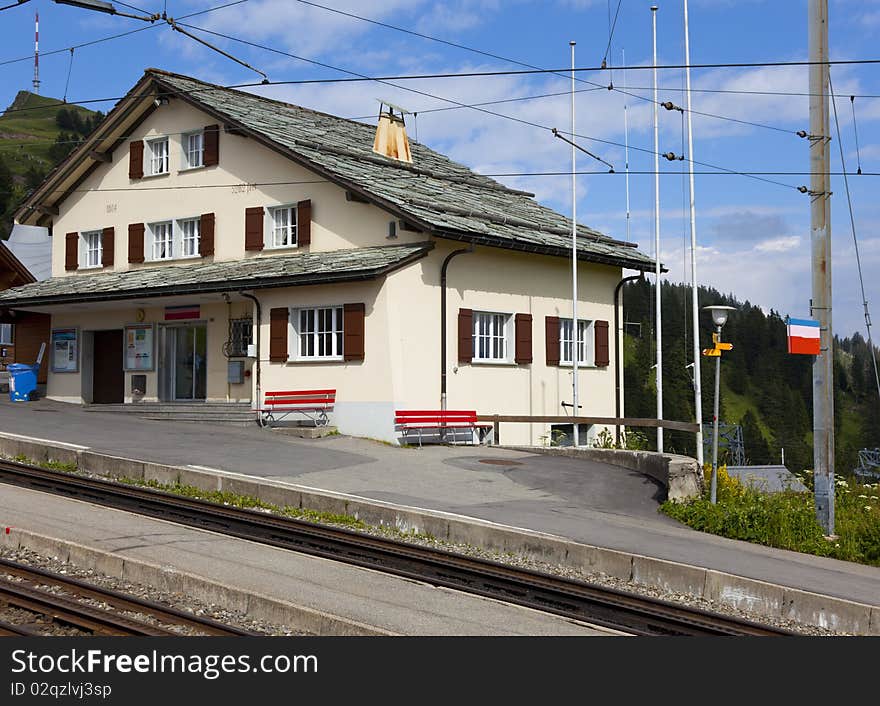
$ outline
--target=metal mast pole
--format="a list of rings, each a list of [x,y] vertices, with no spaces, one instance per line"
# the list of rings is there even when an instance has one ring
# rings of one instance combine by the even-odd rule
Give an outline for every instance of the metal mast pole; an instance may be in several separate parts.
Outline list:
[[[620,347],[621,353],[618,357],[619,362],[617,371],[618,378],[620,406],[618,416],[622,418],[625,417],[624,358],[622,350],[625,338],[624,334],[625,322],[625,316],[622,315],[624,307],[623,300],[624,294],[622,290],[620,296],[621,324],[617,333],[616,345]],[[624,98],[625,155],[625,178],[626,202],[625,239],[628,243],[630,239],[630,220],[631,216],[630,201],[630,182],[628,148],[628,108],[626,98]],[[626,86],[626,69],[625,50],[622,50],[623,80],[624,86]]]
[[[702,423],[701,370],[701,351],[699,341],[699,313],[696,256],[696,225],[694,175],[693,162],[694,156],[691,107],[691,85],[689,39],[688,0],[684,0],[684,24],[686,79],[687,120],[689,173],[690,219],[691,251],[692,307],[693,366],[694,384],[695,420],[698,425],[696,436],[696,458],[701,468],[704,463]]]
[[[828,50],[828,0],[809,0],[809,38],[811,66],[809,76],[810,105],[811,223],[812,267],[812,291],[811,314],[820,322],[820,355],[816,357],[813,367],[814,488],[817,519],[827,535],[834,535],[834,440],[832,299],[830,189],[830,143],[828,88],[829,81]]]
[[[572,144],[571,156],[572,198],[572,344],[572,364],[573,418],[579,416],[578,395],[578,337],[577,304],[578,298],[577,235],[576,206],[577,199],[576,188],[576,148],[574,143],[575,125],[575,41],[570,41],[571,55],[571,122]],[[577,422],[573,422],[573,442],[575,447],[579,446],[579,431]]]
[[[659,138],[658,115],[659,100],[658,96],[656,14],[658,6],[651,6],[652,16],[653,46],[654,136],[655,205],[655,279],[656,289],[655,293],[656,307],[656,377],[657,399],[657,420],[663,419],[662,357],[662,327],[661,294],[660,233],[659,165]],[[664,442],[663,427],[657,427],[657,450],[662,453],[664,449]]]

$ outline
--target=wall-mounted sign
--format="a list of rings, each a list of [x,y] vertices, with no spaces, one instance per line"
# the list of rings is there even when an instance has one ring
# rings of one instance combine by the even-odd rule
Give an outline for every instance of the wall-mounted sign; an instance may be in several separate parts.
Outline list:
[[[79,328],[62,328],[51,330],[51,367],[53,373],[76,373],[79,369]]]
[[[142,371],[154,369],[154,326],[150,324],[139,324],[135,325],[126,325],[124,331],[125,335],[124,370],[129,371]]]
[[[164,314],[164,321],[175,320],[196,319],[200,318],[200,305],[187,305],[183,306],[165,307]]]

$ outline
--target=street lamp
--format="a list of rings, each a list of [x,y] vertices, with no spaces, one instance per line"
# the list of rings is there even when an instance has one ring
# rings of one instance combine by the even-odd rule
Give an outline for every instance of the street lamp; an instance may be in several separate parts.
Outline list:
[[[716,358],[715,381],[715,392],[713,416],[714,431],[713,440],[712,470],[710,495],[711,503],[716,505],[717,499],[717,484],[718,428],[721,350],[732,350],[732,343],[722,343],[720,338],[722,327],[726,322],[730,312],[735,311],[734,307],[722,305],[702,307],[710,312],[716,329],[712,336],[714,347],[703,351],[703,355]]]

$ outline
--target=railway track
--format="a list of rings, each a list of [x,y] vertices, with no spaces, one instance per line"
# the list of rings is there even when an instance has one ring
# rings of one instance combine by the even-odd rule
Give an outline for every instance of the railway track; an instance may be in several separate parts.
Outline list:
[[[180,635],[182,627],[189,634],[220,636],[238,636],[252,634],[246,631],[186,613],[172,608],[107,589],[103,589],[76,579],[0,558],[0,608],[33,615],[35,620],[25,623],[4,621],[0,623],[0,635],[32,636],[40,634],[39,622],[67,626],[85,634],[108,636],[157,636]]]
[[[295,551],[339,561],[532,608],[560,616],[637,635],[740,636],[791,635],[790,631],[600,586],[489,561],[359,533],[168,494],[159,491],[58,472],[4,460],[0,464],[0,482],[72,498]]]

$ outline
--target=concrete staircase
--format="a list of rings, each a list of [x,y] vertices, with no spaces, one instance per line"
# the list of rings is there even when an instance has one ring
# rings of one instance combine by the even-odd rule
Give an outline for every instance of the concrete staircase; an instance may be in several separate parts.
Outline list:
[[[216,425],[247,426],[256,425],[256,416],[249,402],[239,403],[189,402],[171,403],[148,403],[83,405],[86,411],[101,413],[127,414],[147,419],[180,422],[190,422]]]

